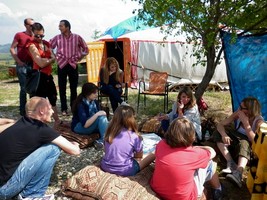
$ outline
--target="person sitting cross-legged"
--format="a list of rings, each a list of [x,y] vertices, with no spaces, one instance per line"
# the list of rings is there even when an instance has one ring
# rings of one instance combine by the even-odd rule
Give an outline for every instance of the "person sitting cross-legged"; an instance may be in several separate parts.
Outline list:
[[[48,100],[42,97],[32,97],[26,104],[26,115],[21,118],[11,126],[7,128],[0,133],[0,200],[10,199],[16,197],[19,199],[25,199],[29,200],[37,198],[44,199],[53,199],[53,195],[44,197],[47,188],[49,184],[53,168],[60,154],[61,149],[67,153],[72,155],[76,155],[80,154],[79,144],[75,142],[70,142],[49,126],[46,124],[51,122],[51,117],[53,113],[52,107]]]

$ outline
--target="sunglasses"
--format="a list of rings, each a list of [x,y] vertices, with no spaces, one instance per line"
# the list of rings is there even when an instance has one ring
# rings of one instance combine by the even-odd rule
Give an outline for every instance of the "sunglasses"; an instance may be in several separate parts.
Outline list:
[[[45,37],[45,35],[41,35],[37,34],[33,36],[36,38],[37,38],[41,39]]]
[[[240,104],[239,108],[240,106],[240,110],[248,110],[248,108],[242,107]]]

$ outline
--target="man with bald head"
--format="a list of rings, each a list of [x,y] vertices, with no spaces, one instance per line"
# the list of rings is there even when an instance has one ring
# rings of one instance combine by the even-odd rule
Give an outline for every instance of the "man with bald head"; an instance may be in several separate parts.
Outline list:
[[[48,186],[55,162],[60,154],[61,149],[69,154],[76,155],[80,154],[80,149],[78,143],[74,142],[70,142],[46,124],[51,122],[51,117],[53,113],[52,107],[47,99],[40,97],[32,97],[26,104],[26,115],[22,117],[13,125],[4,130],[0,135],[0,199],[9,199],[18,195],[18,199],[28,198],[27,200],[44,197],[46,190]]]

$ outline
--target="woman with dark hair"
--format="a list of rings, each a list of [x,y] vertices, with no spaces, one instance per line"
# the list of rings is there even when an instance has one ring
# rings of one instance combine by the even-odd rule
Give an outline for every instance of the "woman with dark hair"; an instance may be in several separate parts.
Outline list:
[[[177,101],[175,102],[174,103],[172,107],[172,111],[166,115],[161,116],[160,115],[159,120],[163,120],[161,122],[162,129],[166,132],[169,126],[170,122],[172,122],[175,118],[179,117],[180,118],[184,117],[189,119],[193,124],[195,129],[196,135],[196,140],[201,140],[202,138],[201,124],[200,115],[196,101],[195,97],[190,87],[184,86],[179,92],[177,96]]]
[[[28,43],[27,46],[29,50],[31,56],[33,60],[33,69],[36,70],[40,70],[41,73],[40,78],[39,84],[36,92],[30,95],[33,96],[37,96],[47,98],[49,99],[51,105],[54,112],[53,117],[55,121],[55,125],[62,124],[63,122],[59,119],[56,105],[57,97],[57,92],[55,84],[53,79],[52,72],[52,65],[55,61],[55,57],[50,47],[50,43],[44,40],[43,41],[44,35],[44,29],[42,25],[42,24],[36,22],[32,26],[32,31],[34,35],[34,39],[33,41]]]
[[[103,147],[103,139],[108,125],[108,121],[106,116],[106,112],[101,110],[100,109],[99,103],[97,102],[98,88],[95,84],[91,83],[86,83],[82,86],[82,90],[81,92],[76,99],[73,104],[72,109],[73,116],[71,125],[72,131],[82,135],[88,135],[97,132],[101,133],[100,134],[100,139],[95,142],[95,145],[97,149],[99,149]]]

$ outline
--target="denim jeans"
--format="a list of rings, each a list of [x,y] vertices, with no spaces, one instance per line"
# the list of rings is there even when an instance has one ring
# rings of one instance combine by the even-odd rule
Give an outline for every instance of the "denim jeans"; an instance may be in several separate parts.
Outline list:
[[[97,141],[103,142],[104,136],[105,133],[108,125],[108,121],[106,116],[99,116],[88,128],[84,128],[80,122],[75,126],[74,131],[79,134],[84,135],[89,135],[93,133],[99,132],[100,134],[100,139]]]
[[[69,79],[70,91],[70,108],[71,108],[74,101],[77,97],[77,93],[78,79],[79,78],[78,71],[78,66],[74,69],[71,65],[67,64],[62,69],[58,67],[58,82],[59,90],[61,105],[61,111],[65,111],[68,109],[67,104],[66,90],[67,82],[67,75]]]
[[[19,194],[23,197],[32,197],[30,198],[40,197],[44,196],[50,181],[50,179],[54,165],[57,159],[60,154],[60,148],[53,144],[45,144],[33,152],[27,157],[22,161],[12,176],[7,182],[6,184],[0,187],[0,200],[9,199]]]
[[[122,92],[122,88],[116,88],[111,85],[102,85],[101,88],[101,92],[108,95],[109,97],[113,112],[115,112],[116,108],[118,107],[118,103],[122,103],[124,101],[121,99],[121,95],[123,91]]]
[[[27,94],[25,90],[25,86],[26,80],[27,70],[33,69],[31,65],[27,65],[23,66],[16,65],[16,72],[18,77],[20,88],[20,92],[19,97],[20,103],[19,108],[20,114],[21,116],[25,115],[25,106],[27,99]]]

